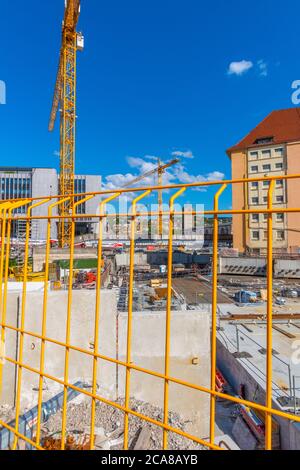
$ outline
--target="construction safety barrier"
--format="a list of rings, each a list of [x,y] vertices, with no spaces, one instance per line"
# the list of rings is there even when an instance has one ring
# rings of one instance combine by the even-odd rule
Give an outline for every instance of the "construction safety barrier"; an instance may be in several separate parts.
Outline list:
[[[60,341],[47,335],[47,305],[49,285],[50,256],[52,247],[51,225],[65,217],[52,212],[66,202],[66,198],[58,196],[2,201],[0,205],[1,235],[0,270],[0,286],[1,337],[3,352],[0,381],[2,385],[7,380],[3,373],[4,367],[3,362],[15,365],[17,373],[17,381],[15,405],[15,420],[11,425],[0,420],[0,425],[15,436],[10,448],[15,449],[20,439],[37,449],[42,450],[41,429],[43,418],[43,380],[47,379],[63,387],[62,404],[61,441],[61,449],[65,450],[67,434],[67,407],[69,390],[78,392],[91,399],[90,448],[95,449],[95,424],[96,404],[100,402],[124,412],[124,450],[128,450],[129,440],[129,417],[134,416],[163,430],[162,449],[168,449],[168,438],[170,433],[175,433],[213,450],[225,450],[215,443],[216,398],[219,398],[263,412],[265,416],[265,449],[272,450],[272,417],[277,416],[300,423],[300,416],[276,409],[272,405],[272,382],[273,370],[272,366],[273,242],[273,213],[300,212],[299,208],[273,206],[274,185],[278,176],[262,178],[204,182],[182,185],[155,186],[144,188],[131,188],[115,191],[101,191],[97,193],[77,194],[70,197],[72,210],[67,223],[71,225],[71,242],[69,248],[69,271],[67,293],[65,341]],[[217,294],[218,272],[218,232],[219,216],[248,214],[267,214],[267,316],[266,361],[266,403],[260,403],[246,400],[220,391],[216,382],[217,372],[217,315],[218,305]],[[188,189],[214,189],[214,207],[203,212],[204,217],[213,217],[212,293],[211,304],[211,356],[206,358],[210,363],[211,375],[209,388],[173,377],[170,373],[170,352],[172,312],[172,274],[174,217],[183,213],[174,209],[175,203]],[[164,374],[138,366],[132,360],[133,286],[134,282],[136,231],[139,218],[148,216],[155,217],[163,216],[168,219],[168,245],[167,290],[164,368]],[[129,193],[132,200],[130,214],[122,213],[117,216],[130,219],[130,247],[126,359],[122,361],[99,353],[100,338],[99,334],[101,291],[101,273],[103,253],[103,228],[111,214],[106,213],[106,205]],[[75,240],[75,226],[77,222],[85,219],[98,221],[97,253],[98,261],[95,294],[94,333],[92,349],[79,348],[71,343],[74,248]],[[31,222],[39,219],[48,221],[45,244],[45,272],[41,331],[33,332],[25,328],[25,319],[30,313],[26,306]],[[169,422],[169,384],[175,384],[210,396],[210,435],[208,439],[204,439],[175,427]],[[7,323],[7,308],[9,293],[9,269],[12,223],[17,218],[26,222],[26,230],[24,241],[24,264],[20,322],[16,327]],[[133,371],[155,377],[163,382],[163,419],[159,421],[143,414],[130,406],[131,390],[131,376]],[[226,188],[236,184],[244,185],[256,181],[270,181],[267,206],[255,209],[219,210],[220,199]],[[97,373],[100,361],[116,364],[125,369],[125,400],[124,404],[110,400],[98,394]],[[22,385],[22,375],[25,370],[39,376],[38,398],[35,433],[29,437],[24,431],[21,409]],[[90,357],[93,361],[92,385],[90,390],[73,383],[69,380],[69,363],[71,350]],[[63,378],[52,375],[45,367],[45,350],[48,344],[53,344],[64,349]],[[157,211],[148,212],[138,211],[138,203],[154,193],[163,190],[170,195],[169,208],[161,214]],[[40,362],[38,368],[24,361],[24,342],[27,337],[40,341]],[[8,330],[15,332],[19,341],[18,357],[10,357],[5,354],[5,343]],[[95,197],[101,197],[99,212],[92,214],[80,214],[77,208]],[[33,210],[43,205],[47,206],[47,215],[33,215]],[[279,177],[287,181],[292,178],[300,178],[300,174]],[[15,210],[21,207],[26,209],[21,214]],[[197,211],[189,210],[190,215],[197,216]]]

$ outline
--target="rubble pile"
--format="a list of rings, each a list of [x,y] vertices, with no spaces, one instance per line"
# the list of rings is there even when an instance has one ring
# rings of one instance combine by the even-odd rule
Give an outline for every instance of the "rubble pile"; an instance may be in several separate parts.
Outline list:
[[[95,429],[95,444],[96,450],[119,450],[123,449],[124,428],[124,414],[121,410],[105,404],[97,402],[96,406]],[[70,403],[68,406],[68,420],[67,427],[68,445],[70,449],[89,448],[90,438],[90,427],[91,405],[90,401],[78,404]],[[157,426],[152,424],[132,415],[129,415],[129,449],[160,450],[162,446],[163,430]],[[51,416],[48,421],[44,425],[42,431],[42,436],[44,441],[49,449],[54,449],[60,446],[61,428],[61,411],[55,415]],[[163,422],[163,410],[150,404],[132,399],[131,402],[131,409],[155,420]],[[203,450],[204,447],[177,434],[169,432],[169,449],[174,450]],[[185,422],[177,413],[169,412],[169,424],[173,427],[180,430],[185,431],[189,422]],[[118,400],[116,403],[124,405],[124,400]]]
[[[8,423],[15,418],[15,411],[13,407],[8,405],[0,405],[0,420],[4,422],[4,423]],[[1,429],[1,425],[0,427]]]

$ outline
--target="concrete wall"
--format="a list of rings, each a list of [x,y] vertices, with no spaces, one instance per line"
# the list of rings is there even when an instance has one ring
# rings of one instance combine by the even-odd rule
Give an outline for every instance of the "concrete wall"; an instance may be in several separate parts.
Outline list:
[[[167,251],[158,252],[140,253],[135,253],[135,265],[144,265],[149,264],[153,266],[167,265],[168,255]],[[173,264],[179,264],[190,265],[195,263],[198,264],[208,264],[211,259],[211,255],[201,254],[194,254],[175,251],[173,254]],[[117,266],[129,266],[130,257],[128,253],[116,254],[116,262]]]
[[[226,257],[219,257],[219,272],[220,274],[256,276],[265,276],[267,271],[267,267],[265,258],[243,257],[244,258]],[[274,259],[273,268],[274,276],[278,278],[291,278],[300,279],[300,255],[298,259]]]
[[[171,331],[170,375],[176,378],[209,388],[210,378],[210,327],[207,313],[191,312],[172,312]],[[132,361],[142,367],[164,374],[165,336],[165,312],[156,313],[137,313],[133,314],[132,335]],[[194,423],[190,427],[190,431],[202,436],[208,435],[209,425],[209,395],[204,393],[183,387],[179,385],[170,383],[170,410],[177,412]],[[153,403],[159,407],[163,407],[164,391],[164,381],[160,379],[133,371],[131,383],[131,393],[138,399]],[[126,354],[127,314],[121,313],[119,319],[119,356],[121,360],[125,360]],[[119,368],[119,395],[124,396],[125,374],[125,368]],[[198,358],[199,362],[196,366],[192,364],[193,358]]]
[[[263,258],[250,258],[224,257],[219,257],[219,274],[256,275],[266,275],[266,260]]]
[[[71,326],[71,345],[92,351],[94,339],[95,292],[73,291]],[[100,353],[115,359],[116,355],[116,299],[111,291],[101,291],[101,311],[99,331],[100,339]],[[46,333],[47,337],[64,343],[66,339],[67,291],[49,292],[47,308],[47,324]],[[40,335],[42,326],[43,298],[43,293],[27,293],[25,329]],[[91,382],[93,357],[70,349],[70,364],[69,379],[71,383],[79,379]],[[64,367],[65,349],[47,341],[45,351],[45,372],[60,379],[64,377]],[[112,399],[116,399],[116,368],[115,364],[99,360],[98,376],[99,392]],[[38,375],[30,371],[24,369],[22,385],[22,408],[30,407],[36,404],[37,400]],[[24,347],[24,362],[37,370],[40,366],[40,351],[41,341],[25,334]],[[4,367],[4,391],[1,398],[2,403],[14,404],[15,388],[15,367],[6,361]],[[18,309],[17,305],[18,297],[14,294],[8,297],[7,324],[14,326],[20,325],[20,308],[22,301],[21,295]],[[16,349],[16,334],[7,328],[6,355],[15,359],[17,355]],[[52,381],[45,378],[44,385],[45,390],[44,399],[49,398],[61,387]]]
[[[298,260],[279,259],[275,259],[274,262],[274,273],[276,277],[296,278],[299,279],[300,277],[300,259]]]
[[[210,378],[210,352],[209,317],[206,313],[192,312],[172,312],[170,368],[171,376],[208,387]],[[133,314],[132,337],[132,360],[139,365],[164,374],[165,329],[165,312],[156,313],[137,313]],[[101,295],[101,318],[99,331],[100,353],[108,357],[125,361],[126,357],[127,323],[127,314],[123,313],[117,315],[115,292],[102,290]],[[209,395],[174,384],[170,384],[170,409],[181,413],[188,421],[193,420],[190,430],[203,437],[208,436],[209,422]],[[94,339],[95,293],[87,291],[73,291],[70,343],[75,346],[92,351]],[[48,294],[46,336],[65,343],[67,306],[67,291],[52,292]],[[99,365],[97,381],[100,395],[113,400],[124,395],[125,379],[125,368],[109,362],[98,360]],[[164,381],[132,370],[131,396],[163,407]],[[25,325],[27,331],[41,334],[43,305],[43,292],[27,293]],[[70,350],[70,360],[69,379],[70,383],[81,380],[91,384],[93,357],[79,352]],[[64,373],[65,348],[47,341],[45,349],[45,373],[62,380]],[[22,393],[22,409],[29,408],[37,404],[39,375],[23,368]],[[23,363],[36,369],[40,368],[41,341],[25,334]],[[14,404],[16,385],[16,367],[6,361],[4,367],[4,388],[0,403]],[[8,298],[7,325],[16,326],[20,324],[20,307],[23,298],[11,293]],[[6,328],[6,355],[14,359],[18,358],[18,347],[16,333]],[[61,386],[47,377],[44,381],[43,400],[48,399],[61,390]],[[192,365],[192,359],[198,357],[198,365]]]
[[[7,403],[12,406],[14,403],[15,379],[16,369],[15,365],[7,361],[5,361],[3,368],[2,397],[0,394],[0,403]],[[19,294],[13,293],[8,295],[7,304],[7,316],[6,323],[14,327],[18,327],[19,323]],[[14,331],[6,328],[5,347],[4,353],[14,360],[18,359],[17,358],[18,345],[17,342],[17,333]],[[2,347],[1,350],[2,353]]]
[[[129,253],[122,253],[120,254],[116,254],[115,261],[116,259],[116,265],[118,268],[124,266],[129,266],[130,258],[130,257]],[[147,254],[145,253],[135,253],[134,258],[134,262],[135,266],[143,266],[147,264]]]

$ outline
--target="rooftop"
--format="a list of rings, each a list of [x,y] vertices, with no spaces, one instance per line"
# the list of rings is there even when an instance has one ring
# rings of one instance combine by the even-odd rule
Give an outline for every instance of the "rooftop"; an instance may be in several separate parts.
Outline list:
[[[298,141],[300,140],[300,108],[288,108],[290,109],[278,110],[272,112],[262,121],[245,137],[238,143],[227,150],[229,158],[233,152],[246,150],[247,148],[263,146],[267,144],[275,145]]]

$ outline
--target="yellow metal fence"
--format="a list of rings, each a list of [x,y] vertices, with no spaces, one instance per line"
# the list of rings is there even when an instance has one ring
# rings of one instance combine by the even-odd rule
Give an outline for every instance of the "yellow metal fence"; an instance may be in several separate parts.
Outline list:
[[[273,252],[273,213],[299,212],[300,208],[273,207],[273,194],[276,177],[208,182],[185,185],[170,185],[162,188],[157,186],[77,195],[69,221],[71,225],[70,264],[66,313],[66,320],[65,342],[47,336],[47,304],[49,287],[48,282],[51,247],[51,223],[57,223],[61,216],[52,214],[54,210],[67,201],[59,196],[34,199],[4,201],[0,203],[1,237],[0,268],[0,283],[3,287],[0,291],[1,341],[4,346],[7,331],[13,331],[18,335],[19,343],[18,358],[4,356],[3,360],[17,367],[17,381],[15,415],[15,426],[12,427],[0,420],[0,425],[12,432],[15,436],[12,448],[16,449],[19,438],[42,451],[41,435],[43,394],[43,380],[48,379],[64,387],[64,397],[62,410],[61,441],[61,449],[65,450],[67,434],[67,407],[68,389],[77,391],[91,399],[90,448],[95,449],[95,417],[96,403],[101,402],[124,412],[124,450],[128,449],[129,433],[129,416],[135,416],[162,429],[163,433],[162,449],[168,449],[168,437],[170,432],[175,433],[213,450],[222,450],[215,442],[215,427],[216,399],[221,398],[265,413],[266,450],[272,449],[272,417],[276,416],[300,423],[300,416],[281,411],[272,407],[272,330],[273,274],[272,266]],[[216,390],[217,330],[218,226],[220,216],[236,214],[264,213],[268,215],[267,270],[267,294],[266,383],[266,402],[262,404],[245,400]],[[210,388],[187,382],[170,375],[170,351],[171,329],[173,241],[174,216],[180,214],[174,210],[175,201],[189,189],[202,187],[211,188],[215,192],[213,209],[204,211],[204,215],[213,217],[212,299],[211,328],[211,358],[207,357],[211,368]],[[137,210],[137,204],[153,192],[163,189],[169,194],[169,209],[162,214],[169,219],[166,322],[165,339],[165,360],[164,373],[146,369],[133,363],[131,355],[135,241],[137,219],[149,213],[142,213]],[[129,217],[131,222],[127,340],[126,362],[99,354],[100,337],[99,333],[101,294],[101,265],[103,246],[103,227],[108,216],[105,210],[106,205],[126,193],[134,194],[130,214],[118,214],[123,217]],[[95,293],[94,336],[93,351],[71,345],[71,331],[75,229],[75,223],[88,217],[99,222],[97,282]],[[33,219],[47,219],[47,234],[45,244],[45,280],[43,294],[42,327],[40,332],[29,331],[25,329],[25,317],[29,314],[26,307],[27,279],[29,260],[30,230]],[[210,435],[207,441],[172,426],[169,422],[169,384],[175,384],[210,395]],[[12,223],[15,218],[14,211],[21,207],[26,207],[26,213],[17,217],[26,222],[26,230],[24,246],[24,273],[20,321],[17,327],[8,324],[6,315],[8,298],[9,268]],[[164,401],[163,420],[159,421],[130,408],[131,384],[131,374],[133,370],[164,381]],[[219,201],[224,190],[235,184],[247,184],[253,181],[265,181],[270,180],[267,206],[259,209],[219,210]],[[22,376],[24,369],[39,376],[38,399],[38,411],[35,438],[31,439],[19,431],[22,390]],[[124,406],[97,394],[97,373],[100,361],[118,365],[126,369],[125,400]],[[69,381],[69,367],[71,350],[93,358],[93,370],[91,391],[79,388]],[[45,367],[45,348],[48,343],[64,348],[64,379],[49,374]],[[40,367],[36,368],[24,362],[24,340],[27,336],[40,341]],[[102,197],[98,214],[77,214],[77,207],[98,195]],[[48,215],[43,216],[33,216],[32,212],[34,208],[47,204]],[[6,380],[2,364],[0,368],[0,383]],[[300,175],[280,176],[284,181],[300,177]],[[150,217],[159,217],[159,212],[151,212]],[[198,215],[192,209],[190,215]]]

